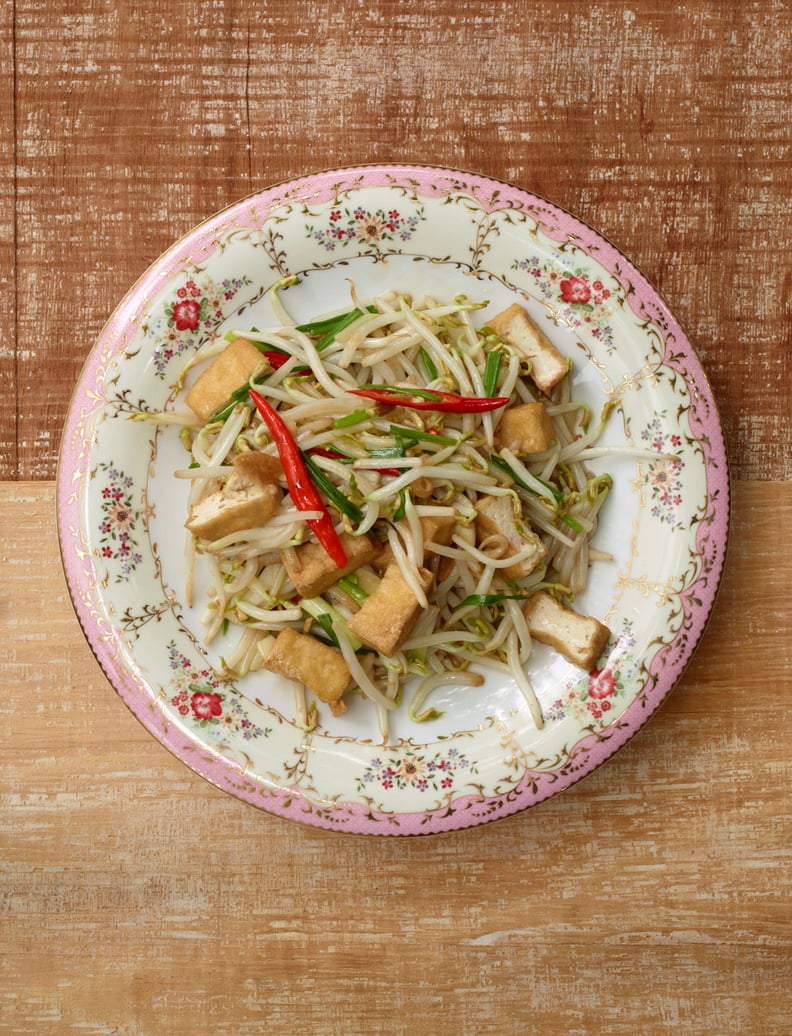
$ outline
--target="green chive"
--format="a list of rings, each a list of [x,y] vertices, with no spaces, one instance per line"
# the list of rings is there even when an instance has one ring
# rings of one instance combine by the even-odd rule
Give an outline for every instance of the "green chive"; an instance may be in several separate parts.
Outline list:
[[[399,446],[387,448],[373,449],[369,451],[369,457],[373,459],[386,459],[403,458],[406,454],[404,446],[400,442]]]
[[[540,496],[536,489],[523,480],[519,476],[503,458],[492,453],[489,458],[489,462],[495,467],[512,479],[521,488],[535,496]],[[557,503],[563,502],[563,494],[553,486],[543,480],[537,478],[537,481],[544,487]]]
[[[339,429],[349,427],[358,424],[371,418],[372,414],[372,410],[357,410],[345,416],[334,420],[333,425],[334,429]]]
[[[352,576],[345,576],[340,579],[337,585],[353,599],[358,605],[362,605],[369,595],[366,592],[360,585],[356,577]]]
[[[439,373],[429,353],[423,347],[418,351],[429,381],[433,381],[438,379]]]
[[[498,604],[506,600],[526,600],[533,594],[473,594],[464,599],[460,604],[456,605],[454,610],[472,606],[481,607],[488,607],[492,605]]]
[[[422,431],[405,426],[395,425],[391,424],[389,429],[391,434],[401,439],[432,442],[441,445],[460,445],[462,438],[445,436]]]
[[[490,398],[495,396],[499,376],[502,362],[503,354],[500,350],[494,350],[488,353],[485,365],[485,369],[483,379],[483,384],[485,396]]]
[[[309,475],[317,487],[340,512],[346,515],[358,525],[363,519],[363,511],[339,490],[322,469],[318,467],[307,453],[301,451],[302,458]]]
[[[321,351],[333,342],[338,334],[364,315],[364,311],[356,308],[342,315],[297,326],[296,330],[320,340],[316,343],[317,350]],[[377,313],[376,307],[368,306],[366,312]]]

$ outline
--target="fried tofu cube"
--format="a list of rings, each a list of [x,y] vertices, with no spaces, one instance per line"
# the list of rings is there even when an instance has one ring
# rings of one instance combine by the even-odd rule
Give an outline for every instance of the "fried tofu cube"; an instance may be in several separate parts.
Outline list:
[[[422,608],[413,591],[402,574],[400,567],[394,562],[387,569],[377,590],[366,599],[360,609],[349,621],[349,629],[363,644],[389,657],[405,642],[414,627],[421,613]],[[426,569],[418,568],[417,573],[419,584],[427,594],[435,580],[433,574]]]
[[[529,631],[535,639],[554,648],[574,664],[589,672],[594,668],[610,637],[610,630],[596,618],[579,614],[545,591],[539,591],[530,598],[523,610]]]
[[[497,445],[501,448],[507,448],[516,454],[528,454],[539,453],[547,449],[555,437],[555,432],[552,421],[542,402],[534,402],[508,407],[503,413],[496,432]]]
[[[261,665],[269,671],[303,684],[321,701],[329,704],[334,715],[339,715],[347,710],[342,698],[349,685],[351,677],[348,667],[340,651],[306,634],[301,634],[290,628],[286,628],[279,633],[270,652]]]
[[[543,542],[528,524],[516,516],[511,496],[483,496],[475,505],[476,512],[475,527],[477,542],[479,546],[489,537],[498,536],[505,538],[508,547],[505,557],[522,551],[529,547],[533,547],[533,551],[523,559],[501,570],[506,579],[517,580],[524,578],[536,569],[543,561],[547,552]]]
[[[442,545],[448,545],[451,541],[456,525],[456,514],[446,516],[422,516],[419,520],[422,529],[424,545],[430,541]],[[389,544],[385,544],[381,552],[372,564],[377,572],[384,573],[389,566],[394,561],[393,554]],[[422,561],[426,561],[426,551],[424,546]]]
[[[213,414],[228,401],[232,394],[247,382],[258,366],[266,362],[262,354],[253,343],[244,338],[236,338],[215,358],[197,380],[185,399],[187,404],[203,421],[208,421]]]
[[[338,568],[321,545],[312,541],[296,547],[286,549],[281,552],[282,562],[299,595],[306,598],[315,597],[328,589],[343,577],[372,562],[381,551],[380,545],[367,536],[354,536],[344,533],[340,538],[349,563],[343,568]]]
[[[282,468],[279,461],[268,455],[255,452],[241,453],[235,458],[230,474],[222,487],[206,496],[191,507],[190,515],[185,525],[196,537],[207,540],[216,540],[236,532],[262,527],[278,511],[283,495],[278,479],[282,474]]]
[[[457,522],[456,514],[441,516],[437,515],[421,516],[420,521],[423,534],[424,543],[431,542],[446,546],[451,542]]]
[[[531,378],[541,391],[549,395],[554,387],[562,380],[569,370],[569,362],[560,352],[528,314],[524,307],[516,302],[487,322],[502,340],[513,347],[522,355],[531,362]]]

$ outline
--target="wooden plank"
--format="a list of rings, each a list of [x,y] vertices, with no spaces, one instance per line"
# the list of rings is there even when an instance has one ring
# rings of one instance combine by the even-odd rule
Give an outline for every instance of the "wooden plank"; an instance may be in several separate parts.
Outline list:
[[[689,670],[660,712],[616,757],[577,786],[524,814],[485,827],[426,839],[396,840],[339,836],[280,821],[232,799],[193,774],[146,733],[107,684],[80,633],[62,580],[53,525],[54,487],[48,483],[0,484],[0,550],[6,577],[0,615],[0,718],[6,735],[0,765],[0,1029],[20,1034],[204,1032],[241,1036],[257,1033],[525,1033],[661,1033],[786,1035],[792,1004],[792,826],[788,807],[792,621],[788,595],[789,561],[778,553],[778,530],[792,519],[790,484],[737,483],[734,494],[731,556],[711,623]]]
[[[52,478],[59,435],[74,381],[95,336],[124,292],[165,247],[201,219],[255,188],[318,168],[374,160],[428,162],[472,169],[517,182],[582,216],[613,240],[656,283],[703,357],[722,409],[736,478],[789,478],[788,421],[792,373],[785,275],[790,247],[788,208],[790,48],[783,0],[763,5],[690,0],[676,7],[640,0],[628,6],[608,0],[582,10],[559,2],[460,5],[434,0],[406,13],[392,0],[376,0],[366,5],[274,2],[261,12],[228,3],[205,8],[182,0],[167,7],[150,0],[105,11],[72,2],[53,7],[33,0],[17,0],[16,8],[17,221],[20,478]]]
[[[0,305],[0,480],[15,479],[17,475],[17,366],[16,343],[16,270],[15,247],[16,224],[14,203],[15,199],[15,63],[14,4],[5,4],[0,11],[0,297],[3,301]]]

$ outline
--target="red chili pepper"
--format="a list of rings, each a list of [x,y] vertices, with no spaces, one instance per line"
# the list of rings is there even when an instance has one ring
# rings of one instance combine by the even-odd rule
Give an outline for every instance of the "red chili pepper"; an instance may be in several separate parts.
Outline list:
[[[312,455],[318,455],[329,459],[348,460],[350,459],[343,454],[323,447],[312,447],[307,452]]]
[[[370,399],[379,403],[394,406],[403,406],[411,409],[458,413],[479,413],[492,411],[507,406],[511,401],[509,397],[465,397],[450,393],[433,390],[413,390],[406,388],[375,387],[348,391],[352,394]]]
[[[265,350],[261,353],[268,361],[273,370],[278,370],[288,362],[292,358],[289,354],[278,351]],[[292,375],[296,377],[311,373],[310,367],[301,366],[294,369]]]
[[[270,365],[276,371],[292,358],[288,354],[278,351],[262,350],[262,354],[268,361]]]
[[[322,511],[321,519],[309,519],[308,523],[327,553],[339,568],[345,568],[348,563],[348,559],[329,513],[304,464],[297,444],[282,418],[260,394],[250,388],[249,393],[258,411],[268,428],[277,447],[292,499],[299,511]]]

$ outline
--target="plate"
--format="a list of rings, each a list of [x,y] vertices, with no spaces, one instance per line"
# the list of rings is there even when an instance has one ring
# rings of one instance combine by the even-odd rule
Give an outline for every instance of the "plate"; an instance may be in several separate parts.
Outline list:
[[[596,232],[557,206],[510,184],[455,170],[412,166],[366,166],[325,172],[268,188],[214,215],[169,249],[125,296],[99,336],[78,381],[64,429],[58,475],[58,522],[63,563],[72,599],[85,636],[115,690],[150,733],[195,771],[232,795],[278,816],[337,831],[405,836],[475,826],[524,810],[572,785],[612,756],[652,715],[678,681],[706,626],[722,572],[729,520],[728,464],[717,410],[701,365],[675,318],[636,268]],[[597,413],[606,402],[618,400],[603,440],[616,451],[590,465],[611,474],[615,484],[601,516],[596,544],[612,558],[597,562],[588,588],[574,607],[606,621],[613,635],[596,672],[588,675],[538,644],[528,665],[544,716],[543,729],[536,729],[520,691],[505,677],[488,677],[483,687],[440,689],[431,701],[441,718],[417,724],[400,708],[383,743],[371,704],[356,696],[343,717],[319,711],[320,725],[309,733],[296,721],[291,690],[280,678],[260,673],[234,683],[218,680],[219,649],[203,647],[200,608],[185,605],[183,552],[186,487],[171,474],[184,461],[176,427],[157,428],[134,415],[172,407],[180,373],[199,345],[231,328],[273,325],[268,288],[294,273],[300,280],[283,298],[296,319],[305,320],[346,305],[351,280],[362,299],[390,287],[447,300],[460,294],[489,303],[479,321],[518,300],[572,363],[574,392]]]

